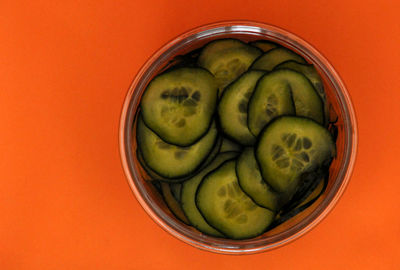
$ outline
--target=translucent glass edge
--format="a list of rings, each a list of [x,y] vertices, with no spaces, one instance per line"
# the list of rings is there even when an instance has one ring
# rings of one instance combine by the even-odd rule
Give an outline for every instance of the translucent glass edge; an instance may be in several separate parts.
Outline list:
[[[351,176],[355,160],[358,140],[357,139],[357,123],[352,103],[345,86],[337,73],[326,58],[322,56],[319,52],[305,41],[282,29],[277,27],[260,23],[245,21],[231,21],[229,22],[223,22],[202,26],[189,31],[179,37],[172,40],[154,54],[150,58],[139,71],[130,87],[126,97],[121,115],[120,128],[120,151],[121,159],[125,174],[132,190],[136,198],[144,209],[157,224],[170,233],[179,239],[191,245],[204,250],[226,254],[251,254],[261,252],[281,246],[290,242],[300,237],[317,225],[333,208],[343,193]],[[195,34],[201,36],[195,33],[203,28],[205,32],[210,30],[212,34],[225,33],[227,29],[234,31],[240,30],[245,32],[249,30],[253,30],[260,26],[262,27],[275,28],[274,31],[285,32],[277,34],[288,36],[297,42],[297,38],[303,43],[309,46],[307,49],[312,49],[312,53],[326,63],[321,63],[323,67],[328,64],[328,74],[333,71],[333,79],[340,84],[340,89],[342,89],[346,105],[349,105],[347,109],[351,119],[350,124],[353,123],[351,128],[352,134],[351,138],[352,144],[350,156],[346,171],[339,188],[323,211],[316,216],[312,222],[300,229],[290,237],[278,242],[264,246],[246,249],[213,247],[201,242],[200,243],[183,235],[175,229],[169,227],[147,204],[141,196],[142,195],[131,176],[128,172],[131,171],[126,156],[126,151],[125,138],[127,126],[127,113],[129,108],[133,101],[132,98],[134,89],[138,86],[138,80],[148,68],[152,68],[149,64],[154,64],[154,60],[169,50],[173,50],[175,45],[186,38],[192,36],[192,40],[196,38],[191,35]],[[266,33],[271,31],[264,29],[259,29],[258,33]],[[233,23],[240,24],[252,24],[250,25],[237,25],[225,26]],[[215,27],[218,26],[222,29],[205,29],[208,27]],[[304,45],[298,44],[301,48]]]

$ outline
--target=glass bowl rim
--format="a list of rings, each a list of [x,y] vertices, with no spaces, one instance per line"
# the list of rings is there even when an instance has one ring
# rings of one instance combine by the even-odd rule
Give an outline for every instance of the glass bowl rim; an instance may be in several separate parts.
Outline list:
[[[224,21],[202,25],[185,32],[167,42],[150,57],[139,70],[133,80],[125,97],[121,113],[119,132],[119,147],[122,166],[129,186],[142,207],[153,220],[163,229],[182,241],[200,249],[223,254],[253,254],[273,249],[292,242],[311,230],[324,219],[335,206],[346,188],[351,177],[356,158],[358,139],[357,122],[350,96],[345,85],[336,71],[326,58],[310,44],[298,36],[288,31],[270,24],[245,20],[236,20],[232,21]],[[313,61],[322,69],[333,85],[334,90],[341,100],[343,105],[345,122],[346,143],[351,145],[345,149],[345,166],[341,167],[331,192],[317,208],[311,214],[289,229],[278,234],[275,238],[286,233],[286,237],[275,242],[267,243],[263,245],[251,246],[244,248],[240,248],[239,241],[226,240],[226,242],[234,242],[238,244],[216,245],[208,244],[185,235],[177,229],[172,227],[161,217],[155,213],[151,206],[144,199],[140,189],[135,181],[135,173],[130,167],[127,148],[130,144],[126,142],[130,139],[129,124],[132,117],[129,113],[132,105],[140,99],[133,95],[143,77],[161,57],[186,40],[192,41],[202,37],[218,33],[222,34],[229,30],[237,33],[248,31],[282,38],[282,42],[289,42],[308,56],[312,56]]]

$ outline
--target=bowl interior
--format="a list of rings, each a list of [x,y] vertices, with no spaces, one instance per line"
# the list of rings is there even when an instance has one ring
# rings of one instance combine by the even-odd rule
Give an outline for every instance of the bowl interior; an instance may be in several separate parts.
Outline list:
[[[210,25],[196,29],[184,34],[170,42],[153,55],[143,67],[135,79],[127,96],[121,120],[121,155],[125,171],[130,184],[138,200],[150,216],[162,227],[178,238],[196,247],[220,253],[250,253],[259,252],[279,246],[300,236],[317,224],[332,208],[342,193],[349,179],[354,160],[356,134],[354,113],[346,90],[339,77],[327,61],[313,48],[305,42],[292,34],[272,26],[241,22]],[[337,155],[331,165],[327,188],[321,197],[306,210],[273,229],[254,239],[236,241],[232,240],[214,238],[203,234],[193,228],[182,223],[170,212],[156,188],[148,182],[150,178],[142,168],[136,157],[136,149],[135,118],[139,109],[139,103],[146,86],[155,75],[172,65],[174,57],[181,55],[202,47],[206,43],[219,38],[236,38],[246,42],[263,39],[275,42],[296,52],[304,57],[308,62],[313,64],[323,79],[329,110],[329,121],[334,122],[337,129]]]

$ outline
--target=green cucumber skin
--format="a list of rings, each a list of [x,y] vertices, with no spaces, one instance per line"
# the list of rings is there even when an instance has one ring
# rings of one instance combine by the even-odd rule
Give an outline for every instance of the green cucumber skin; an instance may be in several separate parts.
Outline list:
[[[305,117],[310,118],[321,124],[325,123],[324,108],[324,103],[323,101],[311,83],[302,73],[289,69],[278,69],[270,72],[260,79],[258,83],[262,83],[263,79],[269,76],[279,77],[290,76],[287,82],[292,89],[292,97],[295,107],[295,115],[301,117]],[[309,110],[301,112],[302,108],[300,105],[304,105],[304,101],[307,102],[305,107]],[[305,95],[309,96],[309,99],[304,99]],[[299,88],[300,83],[303,87]],[[259,86],[257,84],[256,88]],[[297,86],[295,88],[292,86]]]
[[[138,147],[136,151],[137,159],[142,167],[146,172],[152,179],[154,181],[158,181],[172,183],[180,183],[185,181],[201,171],[204,167],[208,166],[214,159],[220,151],[220,149],[222,145],[222,139],[221,137],[216,140],[216,141],[212,151],[211,152],[208,156],[206,160],[205,160],[200,164],[198,169],[194,172],[184,177],[178,178],[167,178],[159,175],[150,168],[148,166],[145,162],[142,154],[139,147]]]
[[[324,91],[324,87],[322,79],[316,70],[313,64],[309,64],[299,63],[293,60],[289,60],[277,65],[274,69],[274,70],[281,69],[290,69],[301,73],[310,80],[315,89],[324,101],[326,100],[326,96]],[[313,72],[309,70],[313,68]]]
[[[242,145],[249,146],[253,145],[256,141],[256,137],[252,134],[248,127],[248,110],[246,114],[247,123],[246,127],[241,126],[237,121],[233,122],[238,125],[239,129],[232,126],[233,123],[228,118],[232,116],[230,113],[227,118],[226,111],[231,109],[227,106],[232,105],[229,99],[232,95],[232,92],[239,91],[235,89],[241,86],[246,80],[250,80],[254,86],[251,92],[253,94],[257,86],[260,79],[266,73],[262,71],[254,71],[248,71],[244,73],[226,87],[219,101],[217,110],[219,122],[219,126],[221,127],[223,133],[232,140]],[[247,107],[250,102],[252,96],[250,96],[247,102]]]
[[[260,152],[260,145],[262,141],[261,137],[271,126],[277,122],[283,120],[281,119],[289,118],[312,122],[316,125],[324,129],[329,136],[330,142],[328,143],[331,147],[330,152],[331,153],[329,157],[326,157],[327,160],[323,161],[323,163],[318,165],[317,167],[313,166],[307,170],[301,173],[306,173],[311,172],[320,168],[325,167],[329,168],[330,163],[336,154],[336,145],[333,140],[332,136],[326,128],[325,128],[319,123],[309,118],[296,116],[280,116],[271,121],[267,126],[265,126],[261,133],[258,141],[254,148],[256,149],[255,151],[256,159],[260,168],[261,174],[264,179],[269,179],[268,175],[263,168],[260,158],[263,153]],[[288,198],[287,201],[291,200],[296,190],[297,185],[292,184],[290,189],[283,189],[280,187],[278,187],[271,183],[268,183],[271,185],[272,189],[283,194]]]
[[[236,80],[240,75],[247,71],[252,63],[258,56],[262,54],[261,50],[239,40],[233,39],[221,39],[212,41],[205,45],[198,58],[198,65],[210,71],[215,76],[217,84],[219,88],[219,97],[223,93],[224,89],[232,82]]]
[[[263,54],[253,61],[252,65],[249,68],[249,70],[258,70],[271,71],[278,65],[289,60],[295,60],[302,63],[307,63],[307,61],[301,56],[291,50],[288,49],[284,47],[278,47],[274,49],[272,49]],[[265,58],[270,58],[275,55],[273,54],[277,54],[280,53],[285,53],[291,57],[287,58],[283,58],[285,59],[278,61],[274,61],[276,62],[272,64],[268,64],[272,62],[271,60],[267,61],[266,62]]]
[[[323,81],[321,77],[315,68],[313,64],[309,64],[299,63],[293,60],[289,60],[282,63],[275,67],[274,70],[285,69],[289,69],[294,71],[299,72],[305,76],[310,82],[320,97],[323,104],[324,114],[323,113],[325,126],[329,125],[329,110],[325,91],[324,90],[324,85]],[[312,71],[309,70],[312,69]]]
[[[236,173],[238,180],[239,185],[244,193],[252,199],[254,203],[260,206],[268,209],[276,213],[284,203],[285,198],[281,194],[277,192],[262,178],[257,161],[255,157],[253,148],[248,147],[244,149],[244,150],[238,158],[236,165]],[[267,196],[271,196],[274,197],[270,200],[266,200],[259,197],[259,194],[252,194],[255,190],[250,190],[252,186],[247,184],[243,181],[247,181],[247,179],[244,179],[244,175],[240,171],[241,168],[244,169],[242,162],[249,162],[243,159],[248,159],[248,151],[253,151],[252,155],[254,155],[254,161],[257,167],[255,170],[259,172],[251,172],[253,173],[260,174],[256,176],[252,175],[250,177],[261,178],[256,180],[262,180],[264,185],[269,188]],[[250,165],[252,162],[250,160]]]
[[[199,141],[207,132],[214,116],[218,100],[217,96],[218,92],[218,89],[215,83],[215,78],[213,74],[206,69],[201,67],[172,67],[156,76],[150,81],[143,94],[140,104],[141,114],[145,125],[167,143],[183,147],[192,145]],[[173,76],[182,77],[184,82],[193,81],[197,77],[207,77],[207,86],[211,89],[199,91],[203,97],[206,96],[206,106],[203,101],[197,105],[202,112],[201,116],[196,115],[196,118],[186,122],[196,121],[201,126],[195,129],[186,127],[182,130],[178,127],[172,132],[171,128],[158,122],[164,123],[165,120],[161,121],[159,109],[160,106],[150,105],[150,104],[159,102],[157,96],[159,87],[161,81],[170,80],[169,76]],[[202,84],[206,84],[206,79],[200,83]],[[156,90],[149,91],[153,86]],[[193,80],[188,80],[188,77],[193,77]],[[173,85],[177,82],[173,82],[167,86]],[[197,73],[199,75],[193,75]]]
[[[250,121],[251,123],[251,116],[249,115],[252,115],[251,110],[253,109],[251,105],[256,102],[257,102],[257,95],[259,95],[259,91],[263,89],[261,89],[257,91],[257,89],[261,88],[261,86],[270,73],[267,73],[259,79],[255,87],[252,95],[250,98],[248,106],[247,116],[247,120],[249,127],[250,132],[252,132],[254,136],[258,137],[260,133],[260,131],[256,132],[251,126]],[[296,115],[295,102],[294,104],[293,96],[293,92],[290,90],[289,94],[290,96],[286,103],[290,103],[291,107],[289,107],[289,104],[286,104],[286,108],[281,108],[281,110],[280,114],[274,117],[267,122],[266,125],[275,118],[281,116],[285,116]]]
[[[325,168],[321,167],[314,172],[307,173],[301,177],[301,182],[297,187],[297,189],[290,201],[290,202],[285,205],[281,210],[281,214],[285,214],[291,211],[296,208],[304,202],[308,197],[318,186],[321,181],[325,181],[327,172]]]
[[[253,41],[248,43],[248,44],[261,50],[265,53],[275,48],[282,47],[277,43],[273,42],[264,40],[257,40]],[[265,49],[264,45],[267,45],[268,49]]]
[[[229,50],[237,48],[245,47],[250,45],[240,40],[232,38],[222,38],[224,39],[219,39],[213,40],[209,42],[200,48],[199,47],[198,66],[203,67],[209,65],[208,61],[211,61],[208,59],[203,59],[205,58],[203,50],[206,49],[210,50],[210,47],[217,43],[226,42],[230,42],[235,43],[234,46],[227,48],[221,48],[217,50],[220,54],[222,50]],[[262,53],[262,50],[258,48],[254,47],[250,46],[261,53],[260,54]],[[212,52],[210,53],[214,53],[216,52]]]
[[[188,219],[193,226],[200,231],[206,234],[217,237],[224,237],[224,235],[208,223],[201,214],[198,209],[195,201],[197,189],[205,175],[219,167],[223,163],[227,161],[235,158],[238,154],[237,152],[225,152],[219,154],[214,160],[214,161],[197,174],[183,183],[181,194],[181,202],[182,208]]]
[[[153,149],[155,141],[159,141],[162,142],[161,138],[159,137],[149,129],[146,126],[139,116],[137,127],[137,143],[145,163],[149,168],[163,178],[172,179],[182,179],[188,177],[194,172],[198,170],[213,150],[219,137],[215,122],[213,122],[209,128],[209,132],[203,137],[204,141],[200,141],[196,144],[189,147],[195,147],[190,149],[189,150],[189,154],[193,156],[180,161],[171,159],[171,154],[167,154],[168,151]],[[166,155],[170,157],[163,163],[156,162],[156,159],[160,159],[160,157],[155,156],[155,153]],[[209,151],[203,152],[201,157],[194,159],[196,151],[200,151],[201,147],[205,147],[209,148]],[[179,173],[174,169],[179,162],[180,170]],[[144,153],[144,149],[148,149],[148,154]],[[179,150],[181,147],[170,145],[174,147]],[[169,164],[174,167],[168,167],[168,162]],[[157,168],[152,167],[157,165]]]
[[[305,210],[315,203],[321,196],[325,191],[328,183],[328,179],[324,177],[324,179],[320,181],[324,181],[324,185],[323,188],[319,194],[314,198],[305,204],[298,207],[291,208],[291,210],[285,212],[279,215],[281,216],[278,218],[271,224],[270,229],[272,229],[280,225],[285,222],[304,211]]]
[[[201,182],[196,192],[196,205],[206,222],[227,236],[227,238],[237,240],[250,239],[260,235],[266,232],[269,228],[273,221],[275,214],[271,211],[265,208],[258,206],[249,198],[247,199],[250,201],[256,206],[258,210],[263,209],[265,215],[269,215],[266,217],[268,220],[261,229],[253,233],[246,231],[247,235],[237,235],[231,232],[225,231],[218,226],[212,223],[214,222],[208,218],[207,219],[207,214],[203,213],[201,209],[199,198],[199,194],[201,191],[201,187],[208,181],[207,178],[224,167],[225,166],[229,166],[229,163],[236,163],[235,159],[226,161],[217,168],[206,175]],[[231,164],[233,168],[233,170],[236,176],[235,164]]]

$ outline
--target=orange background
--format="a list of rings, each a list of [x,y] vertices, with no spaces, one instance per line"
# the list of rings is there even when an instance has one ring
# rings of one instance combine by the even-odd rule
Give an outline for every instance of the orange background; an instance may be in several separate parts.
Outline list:
[[[116,1],[14,1],[0,0],[0,7],[0,250],[0,269],[282,269],[400,269],[399,167],[400,147],[400,51],[400,1],[322,1],[308,0],[244,1],[136,0]],[[337,206],[320,225],[300,239],[284,247],[262,254],[243,256],[218,255],[198,250],[170,236],[150,219],[131,193],[120,164],[118,148],[118,129],[120,113],[126,92],[137,71],[155,50],[182,32],[202,24],[228,19],[249,19],[277,25],[302,37],[320,50],[340,73],[347,86],[354,103],[359,125],[359,152],[353,176],[347,189]]]

